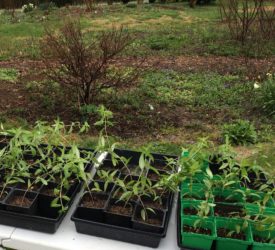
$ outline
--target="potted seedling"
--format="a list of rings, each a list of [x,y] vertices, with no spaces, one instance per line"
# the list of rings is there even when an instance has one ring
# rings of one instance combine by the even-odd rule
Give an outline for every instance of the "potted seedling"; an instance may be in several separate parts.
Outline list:
[[[22,152],[21,147],[15,144],[11,144],[11,145],[5,155],[2,155],[1,161],[3,165],[5,165],[3,173],[4,173],[1,182],[2,187],[0,196],[3,197],[6,193],[9,190],[9,194],[5,200],[5,208],[8,210],[31,214],[35,212],[37,204],[37,194],[29,193],[25,195],[23,191],[19,190],[13,190],[7,189],[10,187],[14,187],[20,183],[24,183],[24,179],[29,177],[28,168],[27,164],[25,162],[22,158]]]
[[[49,176],[53,178],[52,179],[53,198],[51,202],[51,207],[59,209],[59,212],[65,212],[68,208],[68,204],[71,198],[72,192],[80,182],[82,180],[86,180],[86,175],[90,174],[85,172],[85,167],[88,161],[84,158],[80,158],[80,153],[78,149],[75,145],[72,145],[70,150],[65,150],[64,147],[61,151],[61,154],[54,158],[54,162],[50,165],[52,166],[49,172]],[[45,185],[44,189],[51,188]],[[42,189],[42,194],[44,193]]]
[[[0,209],[2,209],[5,207],[4,202],[6,198],[11,191],[11,190],[10,186],[13,185],[18,182],[18,180],[15,176],[9,175],[10,176],[5,176],[4,174],[6,171],[6,167],[5,165],[1,167],[2,175],[1,173],[0,179],[1,183],[0,184]],[[3,156],[3,152],[1,155]],[[1,156],[0,158],[1,160]]]
[[[167,213],[166,214],[167,208],[164,204],[164,200],[159,196],[158,196],[154,189],[151,181],[144,176],[140,176],[139,180],[133,185],[132,191],[132,195],[138,197],[138,203],[135,209],[134,214],[132,220],[134,229],[151,232],[155,232],[159,233],[163,232]]]
[[[255,222],[251,224],[252,229],[253,243],[253,250],[271,250],[275,248],[275,218],[274,213],[273,215],[269,215],[264,218],[265,219],[254,221]]]
[[[106,220],[107,223],[119,226],[126,227],[130,228],[132,225],[132,221],[131,221],[136,203],[130,199],[127,193],[123,193],[119,198],[110,198],[108,202],[108,204],[105,210],[105,214]]]
[[[246,215],[245,211],[245,207],[242,205],[236,204],[230,205],[229,203],[223,204],[225,203],[216,203],[216,205],[214,209],[214,215],[217,217],[224,217],[228,218],[237,217],[242,217]]]
[[[192,191],[187,187],[181,189],[181,198],[184,198],[181,203],[180,210],[180,222],[181,220],[179,231],[180,229],[180,241],[181,247],[193,248],[198,249],[211,249],[211,248],[216,237],[216,233],[214,220],[213,215],[213,207],[216,205],[212,203],[213,199],[212,191],[212,176],[210,172],[207,176],[203,181],[205,184],[204,189],[205,190],[201,189],[201,183],[197,188],[195,184],[192,185]],[[187,199],[183,194],[187,191],[191,191],[190,195],[191,197]],[[193,190],[194,186],[197,193],[193,194]],[[199,196],[198,201],[194,198]],[[187,183],[188,186],[191,183]],[[200,195],[197,194],[200,192]]]
[[[77,208],[77,212],[82,219],[103,222],[104,220],[104,212],[107,206],[109,198],[110,193],[113,187],[113,183],[111,181],[111,183],[105,180],[105,182],[101,182],[93,181],[89,184],[87,185],[86,190],[83,195],[79,203]]]
[[[260,191],[256,191],[248,188],[241,188],[241,189],[233,190],[241,195],[242,195],[243,199],[246,203],[255,204],[260,204],[263,206],[270,207],[274,207],[274,202],[273,197],[274,191],[272,190],[264,192]],[[261,190],[261,186],[260,185],[259,190]]]
[[[242,184],[245,187],[256,190],[260,187],[259,186],[265,185],[265,188],[270,187],[274,188],[274,181],[272,181],[273,178],[267,173],[263,170],[263,168],[256,164],[254,164],[251,166],[246,167],[246,170],[245,174],[241,176]]]
[[[18,212],[28,214],[35,214],[37,209],[37,205],[38,194],[34,192],[26,192],[23,190],[18,189],[14,189],[11,193],[6,200],[6,209],[10,211]]]
[[[183,149],[182,154],[179,158],[175,164],[179,166],[179,175],[182,181],[187,182],[191,185],[196,182],[202,182],[205,176],[204,170],[207,170],[207,172],[213,174],[211,173],[213,172],[209,171],[208,164],[205,164],[205,159],[207,159],[207,153],[204,152],[209,145],[206,139],[201,139],[200,141],[188,150],[187,149]]]
[[[142,152],[139,161],[139,166],[143,171],[145,167],[150,171],[154,172],[158,176],[157,180],[152,181],[148,178],[142,175],[140,176],[138,181],[133,187],[133,191],[134,195],[138,197],[139,205],[136,207],[133,219],[133,228],[143,228],[147,231],[154,230],[158,232],[163,231],[163,226],[165,221],[166,213],[168,209],[170,201],[169,202],[170,193],[178,190],[179,178],[179,173],[176,173],[176,171],[172,171],[169,173],[161,173],[151,165],[153,157],[146,148]],[[139,192],[135,191],[139,189]]]
[[[148,160],[146,159],[151,159],[151,156],[146,149],[145,151],[142,151],[140,156],[139,161],[140,174],[136,180],[131,179],[125,182],[125,179],[121,180],[117,180],[115,183],[117,187],[119,187],[125,192],[119,197],[119,201],[123,203],[126,208],[131,212],[126,220],[128,225],[129,225],[132,219],[133,228],[145,231],[156,232],[162,232],[165,220],[166,212],[160,209],[155,208],[157,207],[161,208],[161,202],[154,189],[154,185],[152,181],[146,177],[143,173],[148,171],[145,169],[152,169]],[[133,201],[137,201],[137,205],[134,204]]]
[[[183,217],[181,220],[181,242],[182,246],[188,248],[206,250],[210,250],[212,247],[213,243],[217,236],[216,235],[216,230],[214,220],[206,217],[201,217],[197,216],[197,217],[190,218],[192,217]]]
[[[114,183],[117,178],[118,170],[110,171],[112,170],[105,171],[107,170],[99,170],[98,168],[99,173],[95,179],[88,174],[84,175],[83,178],[85,187],[85,191],[78,205],[77,212],[82,219],[96,221],[103,222],[105,217],[104,211],[106,210],[109,198],[114,186]],[[90,182],[91,178],[93,180]]]
[[[191,200],[189,201],[182,201],[181,204],[181,211],[183,216],[199,216],[204,217],[213,216],[213,207],[216,205],[207,201],[201,201]]]
[[[181,186],[181,195],[182,199],[200,200],[205,200],[206,198],[205,193],[205,189],[204,185],[195,183],[193,185],[189,186],[189,183],[182,183]]]
[[[133,228],[139,230],[151,232],[161,233],[164,229],[164,225],[166,217],[166,213],[162,210],[153,209],[148,207],[144,207],[138,204],[135,208],[133,219]]]
[[[36,193],[31,192],[27,190],[26,191],[18,189],[13,189],[10,193],[5,202],[5,206],[7,210],[23,213],[29,214],[33,214],[36,212],[37,204],[37,198],[38,194]],[[3,190],[9,185],[14,184],[24,183],[24,178],[28,178],[28,174],[27,169],[20,169],[20,171],[17,171],[16,167],[9,173],[11,174],[6,176],[6,178]]]
[[[234,249],[239,250],[247,250],[250,245],[252,245],[252,240],[251,229],[247,220],[235,219],[216,218],[216,228],[217,232],[216,247],[217,250],[230,250]]]
[[[236,154],[233,150],[227,137],[224,145],[219,146],[217,150],[208,157],[209,161],[209,167],[211,171],[214,175],[223,175],[225,171],[226,172],[230,172],[230,169],[238,167],[238,165],[236,162]]]

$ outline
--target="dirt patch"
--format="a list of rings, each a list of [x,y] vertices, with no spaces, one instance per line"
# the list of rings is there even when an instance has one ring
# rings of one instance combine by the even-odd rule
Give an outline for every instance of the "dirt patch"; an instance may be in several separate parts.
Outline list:
[[[27,207],[27,208],[31,206],[33,201],[34,200],[32,200],[28,198],[23,196],[16,195],[12,197],[8,202],[9,206],[10,205],[21,207]]]
[[[223,228],[219,228],[217,231],[218,236],[224,238],[230,238],[234,239],[245,240],[246,238],[244,233],[242,232],[239,233],[230,231],[230,230]]]
[[[54,188],[48,187],[49,188],[45,187],[47,188],[43,188],[41,192],[41,194],[48,195],[46,196],[54,197],[55,196],[54,192]]]
[[[127,216],[131,216],[133,212],[133,207],[130,205],[114,204],[112,204],[108,209],[107,211],[111,213]]]
[[[22,183],[17,187],[20,189],[33,191],[37,191],[41,188],[41,184],[34,184],[30,187],[29,188],[27,183]]]
[[[246,75],[248,79],[252,79],[256,77],[258,79],[265,76],[269,72],[275,72],[275,56],[268,59],[256,59],[252,58],[247,60],[241,57],[208,56],[185,56],[157,57],[151,56],[153,57],[147,57],[143,63],[143,67],[148,68],[164,69],[168,69],[177,71],[185,73],[192,73],[213,72],[218,73],[223,75],[230,74],[238,74],[242,71]],[[122,65],[137,64],[137,59],[131,58],[123,58],[119,61]]]
[[[161,218],[153,217],[151,217],[148,214],[149,218],[148,218],[145,220],[144,220],[139,216],[138,215],[136,219],[138,219],[136,220],[142,223],[148,224],[156,226],[160,226],[162,225],[162,221]]]
[[[270,241],[270,239],[263,238],[259,236],[255,236],[254,234],[253,238],[255,242],[265,243],[269,243]]]
[[[145,207],[154,208],[152,209],[157,209],[161,210],[166,208],[165,203],[160,203],[162,202],[158,200],[156,201],[150,200],[149,198],[144,200],[143,199],[143,203]]]
[[[97,208],[101,209],[104,208],[107,200],[108,199],[104,196],[99,195],[95,194],[89,195],[85,195],[82,201],[81,206],[88,208]]]
[[[183,209],[183,213],[186,215],[197,215],[198,214],[198,210],[194,208],[190,207],[185,208]]]
[[[222,204],[216,204],[216,207],[215,205],[214,210],[215,216],[229,217],[236,216],[236,215],[243,216],[245,215],[243,207],[239,206],[235,206],[227,204],[226,205]]]
[[[123,66],[133,66],[143,61],[142,67],[146,68],[165,69],[175,70],[180,72],[189,73],[214,72],[224,75],[229,74],[235,74],[242,71],[246,74],[247,67],[256,77],[261,76],[266,73],[275,71],[275,56],[267,59],[257,59],[251,58],[247,60],[241,57],[208,56],[191,56],[172,56],[168,57],[156,56],[150,56],[145,58],[127,57],[119,58],[115,64]],[[0,68],[14,68],[18,70],[21,77],[23,78],[29,75],[30,72],[43,70],[45,67],[42,61],[38,60],[11,60],[9,61],[0,61]],[[249,73],[246,77],[250,77]]]

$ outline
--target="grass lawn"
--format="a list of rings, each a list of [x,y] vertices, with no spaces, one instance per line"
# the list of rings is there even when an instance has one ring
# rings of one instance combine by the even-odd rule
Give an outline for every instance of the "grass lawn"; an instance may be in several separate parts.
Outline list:
[[[199,6],[194,9],[190,9],[186,3],[176,3],[178,4],[158,5],[151,5],[145,4],[144,6],[131,8],[123,5],[117,4],[111,7],[102,5],[93,13],[87,13],[82,6],[58,9],[48,13],[38,10],[33,13],[25,14],[18,11],[16,20],[11,23],[11,17],[3,12],[0,16],[0,32],[1,36],[0,45],[0,58],[4,59],[21,56],[26,56],[35,58],[39,57],[37,48],[39,39],[43,34],[45,26],[50,27],[58,28],[66,18],[75,17],[80,17],[81,22],[85,31],[97,31],[109,29],[115,26],[124,25],[131,32],[137,35],[137,39],[134,46],[138,46],[138,51],[134,50],[135,55],[138,54],[142,56],[155,55],[164,55],[168,56],[185,54],[190,55],[238,55],[242,52],[240,46],[230,39],[225,25],[219,21],[219,12],[217,6]],[[274,43],[264,52],[268,55],[273,55],[275,50]],[[172,8],[174,6],[178,7],[175,9]],[[255,56],[258,54],[251,54]]]
[[[54,120],[57,116],[66,122],[82,120],[75,104],[62,102],[62,89],[47,80],[43,74],[44,70],[38,45],[43,36],[45,27],[57,30],[67,18],[79,18],[87,38],[94,37],[100,32],[122,25],[137,39],[122,55],[119,62],[122,67],[134,68],[136,61],[144,60],[144,69],[137,83],[126,90],[119,91],[112,89],[105,91],[95,104],[103,104],[114,113],[115,126],[111,130],[112,135],[125,147],[135,149],[150,142],[154,151],[179,154],[182,146],[194,143],[199,137],[205,136],[216,143],[220,144],[222,124],[239,119],[247,119],[254,122],[257,131],[266,125],[271,125],[269,142],[262,142],[256,145],[236,148],[241,157],[246,156],[252,161],[257,160],[273,173],[275,161],[274,150],[274,119],[261,113],[257,106],[257,91],[253,86],[266,80],[266,73],[275,73],[275,43],[266,44],[265,49],[260,53],[254,49],[249,50],[249,57],[246,61],[243,57],[245,49],[238,43],[231,39],[225,23],[221,22],[217,5],[199,6],[192,10],[186,3],[148,4],[138,7],[132,4],[126,5],[116,4],[112,6],[100,5],[92,12],[86,12],[83,6],[75,6],[58,9],[47,12],[38,9],[33,12],[25,14],[17,11],[15,20],[4,11],[0,11],[0,122],[9,127],[20,125],[29,126],[37,120]],[[90,137],[78,138],[80,145],[92,146],[95,140],[93,132]]]

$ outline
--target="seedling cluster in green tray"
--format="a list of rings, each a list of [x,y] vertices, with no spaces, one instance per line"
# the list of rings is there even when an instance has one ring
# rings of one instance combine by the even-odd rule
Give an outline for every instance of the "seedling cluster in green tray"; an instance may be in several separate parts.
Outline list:
[[[260,167],[253,167],[238,165],[234,160],[220,160],[216,159],[214,163],[210,161],[209,164],[203,164],[202,170],[189,177],[181,184],[180,191],[179,217],[180,223],[180,245],[185,248],[199,249],[206,250],[210,249],[225,250],[275,250],[275,226],[274,179],[262,171]]]

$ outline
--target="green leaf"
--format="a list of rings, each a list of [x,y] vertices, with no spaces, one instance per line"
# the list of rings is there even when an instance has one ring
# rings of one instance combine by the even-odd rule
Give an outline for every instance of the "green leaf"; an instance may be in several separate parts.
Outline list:
[[[40,181],[41,181],[43,185],[47,186],[48,184],[48,183],[45,179],[41,178],[40,177]]]
[[[70,198],[67,196],[62,196],[62,200],[63,199],[66,201],[70,201]]]
[[[225,182],[224,187],[225,187],[229,186],[237,182],[233,181],[230,181],[226,183]]]
[[[129,191],[125,192],[120,196],[122,197],[119,197],[119,200],[128,200],[132,195],[133,194]]]
[[[236,225],[235,228],[237,233],[239,234],[241,231],[241,226],[240,225]]]
[[[139,159],[139,167],[143,170],[145,166],[145,160],[143,155],[141,155]]]
[[[213,179],[213,174],[209,167],[207,169],[206,167],[206,171],[207,175],[211,178],[209,179]]]
[[[142,209],[141,212],[141,214],[140,214],[143,221],[146,221],[146,213],[144,209]]]

